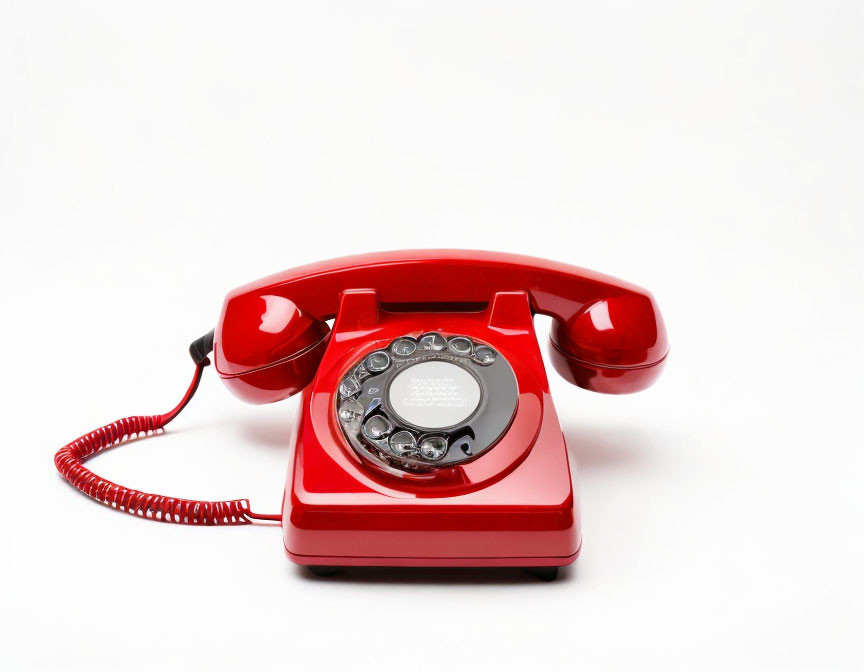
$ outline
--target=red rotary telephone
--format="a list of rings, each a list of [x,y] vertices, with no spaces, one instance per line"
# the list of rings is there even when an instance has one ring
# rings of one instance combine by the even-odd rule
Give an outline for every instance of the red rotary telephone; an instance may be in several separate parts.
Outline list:
[[[206,525],[248,524],[256,520],[281,520],[287,556],[321,576],[343,566],[513,566],[529,568],[539,578],[552,579],[580,553],[581,537],[566,448],[549,389],[533,325],[536,312],[554,318],[549,352],[555,369],[569,382],[593,391],[618,394],[638,391],[652,384],[661,371],[668,349],[664,324],[652,295],[636,286],[580,268],[524,256],[477,251],[427,250],[379,253],[338,259],[289,270],[237,289],[228,295],[216,328],[189,347],[197,368],[191,386],[177,407],[165,415],[127,417],[81,437],[58,451],[54,461],[62,476],[90,497],[129,513],[166,522]],[[119,486],[92,473],[82,463],[95,452],[140,434],[161,431],[193,396],[212,350],[217,374],[235,395],[251,403],[270,403],[303,391],[292,441],[294,463],[288,477],[281,516],[253,513],[247,500],[196,501],[151,494]]]

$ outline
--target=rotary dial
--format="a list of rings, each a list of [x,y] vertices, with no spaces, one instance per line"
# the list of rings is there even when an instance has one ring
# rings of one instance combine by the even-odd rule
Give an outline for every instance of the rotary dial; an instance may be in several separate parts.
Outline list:
[[[352,446],[363,457],[390,472],[426,472],[472,460],[492,446],[508,427],[516,408],[517,392],[516,380],[509,363],[491,346],[464,335],[445,335],[438,332],[402,335],[385,347],[371,352],[350,367],[340,382],[336,410],[339,424]]]

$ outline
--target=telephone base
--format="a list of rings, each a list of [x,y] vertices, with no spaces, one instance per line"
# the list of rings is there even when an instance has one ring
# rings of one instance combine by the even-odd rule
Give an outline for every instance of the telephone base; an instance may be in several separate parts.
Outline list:
[[[567,449],[548,386],[534,330],[530,304],[526,292],[499,292],[482,313],[401,313],[381,310],[374,291],[345,292],[329,345],[311,385],[303,390],[292,440],[294,463],[287,478],[282,516],[283,542],[291,561],[307,566],[550,567],[567,565],[574,561],[581,542],[581,527]],[[347,438],[338,410],[345,397],[364,409],[358,400],[374,393],[387,399],[398,379],[381,383],[369,375],[356,382],[360,390],[347,386],[345,375],[359,361],[378,366],[368,358],[374,353],[390,352],[402,340],[416,340],[424,333],[477,344],[497,354],[482,378],[479,365],[465,364],[472,379],[481,380],[485,396],[478,403],[485,421],[473,420],[469,427],[475,446],[489,442],[474,459],[460,459],[431,471],[405,472],[384,461],[385,470]],[[443,431],[455,421],[423,419],[425,432]],[[494,412],[513,383],[512,409],[496,416]],[[496,379],[491,372],[496,363],[507,365],[510,376]],[[486,434],[490,426],[503,420],[506,427],[500,435]],[[398,367],[387,354],[383,365]],[[452,355],[435,355],[446,362]]]

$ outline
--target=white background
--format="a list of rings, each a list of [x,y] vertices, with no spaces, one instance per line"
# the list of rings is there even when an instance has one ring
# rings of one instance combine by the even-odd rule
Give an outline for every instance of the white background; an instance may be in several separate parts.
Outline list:
[[[862,663],[862,293],[864,105],[864,19],[860,3],[826,2],[257,2],[4,2],[0,3],[0,271],[3,437],[1,668],[10,669],[552,670],[861,669]],[[213,326],[227,290],[294,265],[357,252],[415,247],[486,248],[553,258],[617,275],[652,289],[663,309],[673,348],[664,378],[645,394],[614,398],[582,391],[550,376],[580,481],[585,540],[581,559],[558,583],[542,584],[513,571],[359,570],[328,580],[312,579],[284,558],[278,528],[196,529],[137,520],[96,505],[67,487],[54,472],[52,453],[68,440],[120,416],[163,412],[175,404],[192,374],[186,345]],[[195,498],[249,497],[256,510],[279,511],[295,403],[251,407],[233,399],[209,369],[198,396],[164,436],[106,453],[89,463],[99,474],[139,489]]]

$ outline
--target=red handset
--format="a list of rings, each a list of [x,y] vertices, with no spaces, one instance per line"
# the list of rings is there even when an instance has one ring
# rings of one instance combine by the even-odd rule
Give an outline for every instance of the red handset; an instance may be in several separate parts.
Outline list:
[[[374,288],[382,306],[405,310],[413,307],[460,311],[487,305],[498,291],[527,291],[531,311],[555,318],[550,351],[556,370],[569,381],[590,390],[612,393],[634,392],[649,386],[659,374],[668,349],[665,327],[652,295],[641,288],[592,271],[525,256],[488,252],[449,250],[420,250],[370,254],[333,260],[289,270],[234,290],[228,295],[215,333],[216,369],[231,390],[246,401],[271,402],[292,395],[311,381],[323,352],[329,330],[324,321],[336,317],[341,291],[353,288]]]
[[[256,518],[281,518],[287,555],[297,562],[314,568],[351,565],[514,565],[532,567],[546,578],[555,567],[573,562],[581,542],[566,452],[549,391],[531,319],[538,312],[554,319],[549,351],[556,370],[569,382],[600,393],[628,393],[647,388],[660,373],[668,350],[665,328],[652,295],[641,288],[585,269],[524,256],[476,251],[422,250],[380,253],[338,259],[289,270],[235,290],[228,295],[215,330],[191,346],[197,374],[184,400],[170,414],[123,419],[73,442],[57,453],[56,464],[67,479],[92,497],[135,514],[175,522],[206,524],[245,524]],[[136,432],[159,430],[174,417],[193,394],[212,346],[218,374],[236,396],[254,403],[273,402],[304,390],[294,440],[294,467],[290,474],[281,517],[252,514],[246,500],[203,502],[162,497],[123,488],[95,476],[81,464],[89,455]]]

